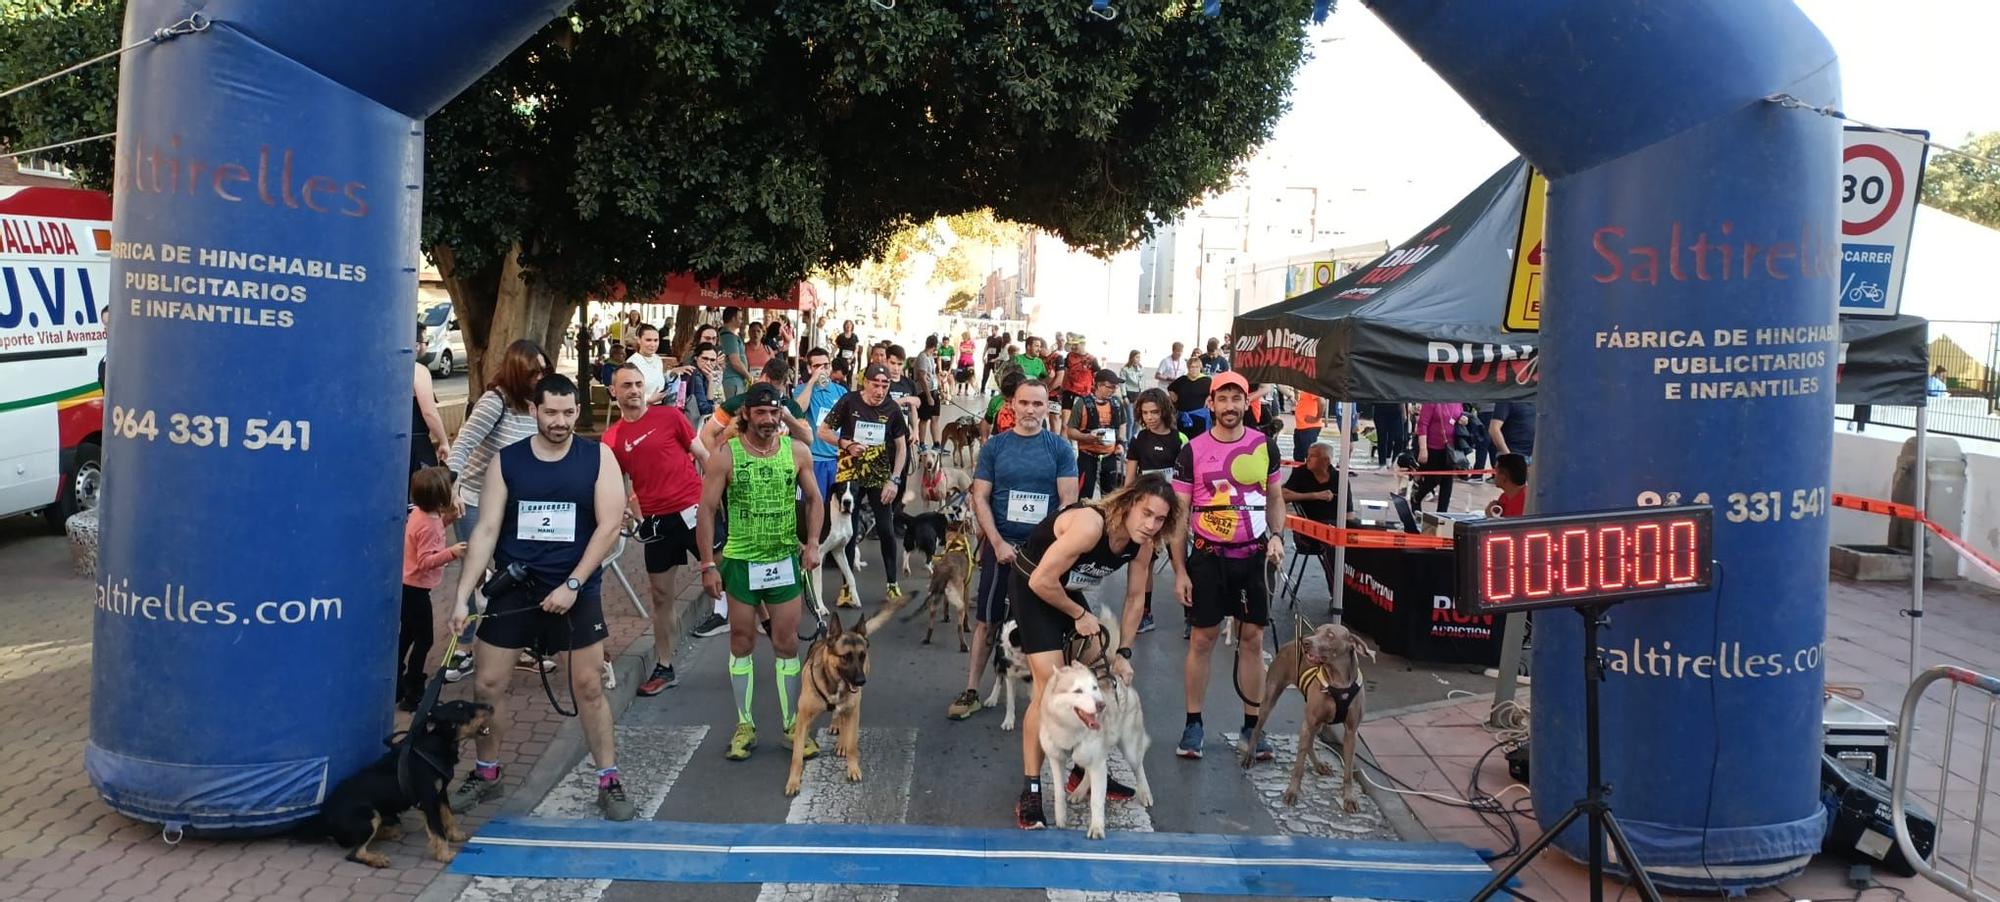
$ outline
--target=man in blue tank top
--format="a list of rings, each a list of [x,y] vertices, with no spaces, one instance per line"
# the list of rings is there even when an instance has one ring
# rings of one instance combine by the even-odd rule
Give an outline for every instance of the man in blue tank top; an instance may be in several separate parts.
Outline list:
[[[450,807],[463,814],[500,791],[498,754],[508,721],[506,701],[512,677],[511,664],[519,651],[536,645],[542,654],[569,653],[565,672],[591,755],[598,767],[599,803],[608,819],[629,820],[635,815],[616,766],[612,717],[600,680],[607,631],[600,596],[600,566],[616,542],[625,496],[622,475],[610,450],[594,440],[574,436],[573,429],[579,410],[576,385],[565,375],[550,374],[538,381],[531,396],[537,434],[500,451],[493,459],[482,494],[480,519],[472,534],[456,592],[450,628],[459,633],[469,616],[469,598],[490,561],[497,573],[519,563],[529,574],[520,589],[489,599],[474,642],[475,699],[493,707],[489,731],[476,739],[476,768],[451,792]]]

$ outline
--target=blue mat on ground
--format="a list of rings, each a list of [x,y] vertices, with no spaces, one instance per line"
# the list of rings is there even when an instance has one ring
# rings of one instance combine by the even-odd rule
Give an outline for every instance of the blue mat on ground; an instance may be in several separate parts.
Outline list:
[[[1113,832],[1103,841],[1086,840],[1081,831],[1027,831],[900,825],[743,824],[502,818],[490,822],[467,843],[448,870],[456,874],[497,877],[604,879],[657,882],[886,884],[981,888],[1064,888],[1105,891],[1205,893],[1262,896],[1337,896],[1403,900],[1463,900],[1490,879],[1491,870],[1472,849],[1459,844],[1343,841],[1306,837]]]

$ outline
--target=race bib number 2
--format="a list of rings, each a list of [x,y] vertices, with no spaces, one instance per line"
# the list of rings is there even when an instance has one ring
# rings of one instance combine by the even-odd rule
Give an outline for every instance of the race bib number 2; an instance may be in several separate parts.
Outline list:
[[[1043,493],[1032,493],[1015,491],[1009,494],[1007,509],[1007,518],[1009,522],[1028,524],[1040,524],[1048,511],[1049,494]]]
[[[886,443],[886,423],[856,422],[854,433],[854,440],[863,446],[876,447]]]
[[[788,558],[768,563],[749,563],[748,579],[750,590],[757,591],[792,586],[795,581],[792,559]]]
[[[523,541],[556,542],[567,543],[575,541],[577,504],[573,502],[542,502],[525,500],[518,502],[516,539]]]

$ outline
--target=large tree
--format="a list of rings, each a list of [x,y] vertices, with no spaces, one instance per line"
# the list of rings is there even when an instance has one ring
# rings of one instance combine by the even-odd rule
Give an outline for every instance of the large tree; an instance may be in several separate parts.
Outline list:
[[[1994,229],[2000,229],[2000,167],[1961,155],[1932,151],[1925,169],[1922,190],[1923,203]],[[1993,160],[2000,160],[2000,132],[1989,132],[1982,135],[1968,135],[1960,145],[1965,151]]]
[[[934,218],[984,209],[1102,254],[1131,246],[1200,195],[1220,187],[1282,114],[1291,75],[1303,58],[1307,0],[1227,3],[1214,18],[1184,0],[1121,0],[1113,22],[1091,16],[1086,0],[959,0],[879,6],[870,2],[796,3],[779,0],[581,0],[428,122],[423,239],[461,314],[476,375],[483,350],[525,336],[553,343],[580,299],[616,283],[647,296],[671,273],[690,272],[752,290],[779,289],[818,267],[840,268],[878,257],[898,234]],[[116,44],[123,3],[80,0],[0,0],[0,83],[13,84]],[[107,64],[75,77],[67,90],[40,88],[0,101],[0,139],[23,147],[112,129],[113,72]],[[108,182],[108,141],[56,152],[95,185]]]

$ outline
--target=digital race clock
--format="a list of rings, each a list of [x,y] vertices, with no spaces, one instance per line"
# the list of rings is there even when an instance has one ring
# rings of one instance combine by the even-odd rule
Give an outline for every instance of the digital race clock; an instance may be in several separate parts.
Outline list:
[[[1712,509],[1705,504],[1482,520],[1458,523],[1454,528],[1457,563],[1457,606],[1462,613],[1485,614],[1549,607],[1575,607],[1587,604],[1707,590],[1711,584]]]

